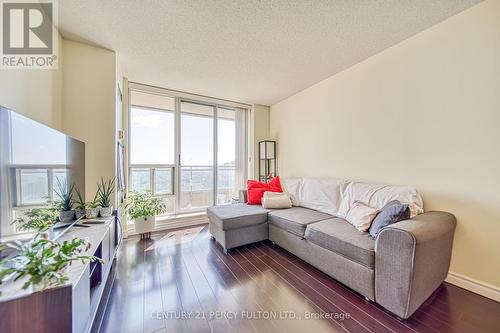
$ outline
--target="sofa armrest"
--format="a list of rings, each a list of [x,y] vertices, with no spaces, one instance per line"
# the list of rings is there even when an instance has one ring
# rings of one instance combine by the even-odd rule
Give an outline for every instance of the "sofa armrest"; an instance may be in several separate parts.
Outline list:
[[[411,219],[402,221],[383,229],[377,237],[375,247],[375,301],[398,316],[405,319],[412,315],[425,300],[439,287],[446,277],[449,269],[456,220],[453,215],[445,212],[434,211],[421,214]]]
[[[247,189],[243,189],[239,191],[239,202],[242,203],[247,203]]]

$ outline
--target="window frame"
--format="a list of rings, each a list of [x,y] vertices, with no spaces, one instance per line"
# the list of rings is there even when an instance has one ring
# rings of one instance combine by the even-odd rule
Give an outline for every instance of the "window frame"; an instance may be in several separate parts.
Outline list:
[[[171,164],[130,164],[129,169],[129,177],[132,178],[133,169],[148,169],[150,174],[149,191],[154,195],[159,197],[164,196],[175,195],[174,183],[175,177],[174,175],[175,165]],[[168,193],[157,193],[156,188],[156,169],[171,169],[171,191]]]
[[[41,207],[46,206],[47,202],[54,200],[54,173],[58,171],[67,169],[65,165],[11,165],[10,170],[14,173],[15,185],[14,183],[15,193],[15,203],[14,208],[26,208]],[[47,191],[48,195],[46,200],[34,203],[24,203],[22,193],[22,178],[21,173],[25,170],[45,170],[47,175]]]
[[[250,141],[249,137],[250,115],[251,105],[199,95],[141,84],[133,82],[128,82],[127,97],[127,111],[125,117],[125,128],[127,128],[126,143],[126,147],[130,147],[131,133],[131,116],[132,108],[137,108],[160,112],[174,112],[174,126],[175,130],[174,135],[175,149],[174,164],[156,165],[131,164],[130,151],[126,154],[126,167],[129,169],[125,172],[126,178],[125,182],[127,192],[131,191],[131,169],[140,167],[143,168],[165,167],[172,168],[173,177],[172,182],[174,201],[174,212],[167,215],[174,215],[195,213],[204,211],[206,208],[184,209],[180,209],[180,204],[181,158],[180,153],[181,141],[181,102],[193,103],[210,106],[214,108],[213,120],[214,126],[213,145],[214,149],[213,170],[213,187],[212,204],[217,204],[218,185],[217,187],[218,167],[217,152],[218,148],[217,141],[218,134],[217,127],[218,119],[217,115],[219,109],[232,110],[242,109],[246,110],[245,117],[245,127],[243,133],[245,149],[241,152],[244,156],[246,162],[243,167],[243,172],[245,179],[249,171],[249,145]],[[131,101],[131,95],[133,91],[158,95],[175,98],[175,110],[160,109],[141,105],[134,105]],[[155,181],[153,172],[150,168],[150,188],[154,194]],[[171,195],[171,194],[155,195],[159,197]]]
[[[169,196],[173,196],[173,200],[176,201],[175,178],[175,171],[176,167],[175,163],[176,147],[176,134],[175,136],[176,121],[175,110],[164,109],[139,105],[135,105],[129,102],[128,113],[128,118],[130,121],[133,108],[148,111],[155,112],[172,113],[174,116],[174,164],[131,164],[131,153],[128,154],[127,163],[128,172],[127,173],[127,192],[132,192],[131,185],[132,173],[134,169],[149,169],[149,175],[150,179],[149,184],[149,191],[155,196],[161,198],[168,198]],[[163,169],[161,168],[171,169],[171,186],[170,193],[164,193],[156,194],[156,169]],[[131,140],[131,123],[129,120],[128,131],[128,144]],[[176,215],[176,204],[174,201],[174,212],[159,215],[162,216]],[[163,96],[175,98],[175,97],[167,95]]]

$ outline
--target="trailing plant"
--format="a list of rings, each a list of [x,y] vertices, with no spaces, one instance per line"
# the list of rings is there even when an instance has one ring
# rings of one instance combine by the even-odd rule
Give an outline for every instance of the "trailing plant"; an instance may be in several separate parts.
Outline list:
[[[62,183],[61,182],[58,177],[57,179],[56,177],[57,183],[57,187],[55,190],[55,192],[59,199],[58,202],[60,205],[61,211],[70,211],[72,210],[73,202],[73,192],[75,187],[74,184],[70,185],[69,186],[66,182]]]
[[[101,258],[83,254],[79,254],[90,248],[90,244],[87,240],[79,238],[74,238],[70,241],[65,241],[61,243],[44,239],[38,236],[33,239],[25,243],[18,241],[7,243],[7,247],[17,250],[17,254],[13,257],[3,262],[0,268],[0,279],[7,277],[12,278],[16,281],[24,277],[28,278],[21,288],[26,289],[31,285],[44,289],[62,284],[68,280],[65,269],[75,261],[80,261],[84,263],[88,261],[96,261],[103,262]]]
[[[76,210],[77,209],[82,210],[86,209],[86,203],[79,189],[75,187],[76,198],[74,201]]]
[[[166,212],[166,205],[162,202],[160,198],[153,196],[151,192],[142,193],[136,192],[132,192],[127,199],[127,203],[125,207],[130,219],[146,218],[151,216],[155,216]]]
[[[49,203],[48,207],[39,208],[35,208],[27,210],[23,217],[19,217],[12,222],[16,224],[19,230],[28,231],[34,230],[40,232],[48,230],[53,224],[57,222],[60,210],[59,206],[53,203]]]
[[[99,201],[99,205],[104,208],[110,207],[111,205],[111,196],[114,192],[114,188],[115,178],[110,179],[106,181],[105,182],[103,178],[102,177],[100,183],[97,184],[98,188]]]

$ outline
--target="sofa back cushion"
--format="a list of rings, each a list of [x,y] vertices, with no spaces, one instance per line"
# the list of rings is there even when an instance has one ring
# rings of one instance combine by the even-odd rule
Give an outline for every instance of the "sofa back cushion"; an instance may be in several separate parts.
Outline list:
[[[337,216],[345,218],[353,205],[356,201],[360,201],[371,207],[380,210],[389,202],[395,200],[408,205],[410,209],[410,217],[413,218],[415,216],[424,212],[423,207],[423,202],[422,198],[415,188],[404,186],[394,186],[375,184],[371,184],[353,181],[344,183],[341,190],[342,194],[342,199]]]
[[[290,178],[288,179],[282,179],[283,190],[288,193],[294,206],[299,206],[319,211],[332,215],[337,215],[341,201],[341,189],[345,181],[337,179],[323,179],[301,178]]]
[[[282,178],[281,180],[281,184],[283,192],[287,192],[290,197],[293,206],[300,206],[299,202],[300,194],[300,190],[302,183],[302,178]]]

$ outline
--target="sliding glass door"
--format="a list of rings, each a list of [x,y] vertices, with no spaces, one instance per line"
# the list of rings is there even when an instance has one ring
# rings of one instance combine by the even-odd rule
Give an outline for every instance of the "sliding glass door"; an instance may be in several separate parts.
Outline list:
[[[180,109],[180,131],[181,135],[180,144],[180,207],[181,212],[200,210],[212,205],[214,201],[214,186],[215,182],[214,171],[214,127],[215,107],[210,105],[206,105],[182,101]]]
[[[131,89],[129,96],[130,101],[129,122],[129,174],[128,185],[129,191],[150,192],[166,201],[169,215],[201,211],[214,204],[227,204],[237,197],[246,180],[247,164],[247,109],[193,99],[166,93]]]
[[[129,117],[129,128],[130,132],[129,139],[129,191],[144,192],[148,191],[161,198],[167,204],[167,214],[174,214],[176,210],[174,190],[175,146],[175,97],[165,96],[134,91],[130,95],[131,103]]]
[[[245,173],[246,155],[246,119],[244,110],[232,109],[221,107],[217,109],[217,193],[216,204],[230,204],[232,199],[238,197],[238,192],[242,187],[246,179]]]

